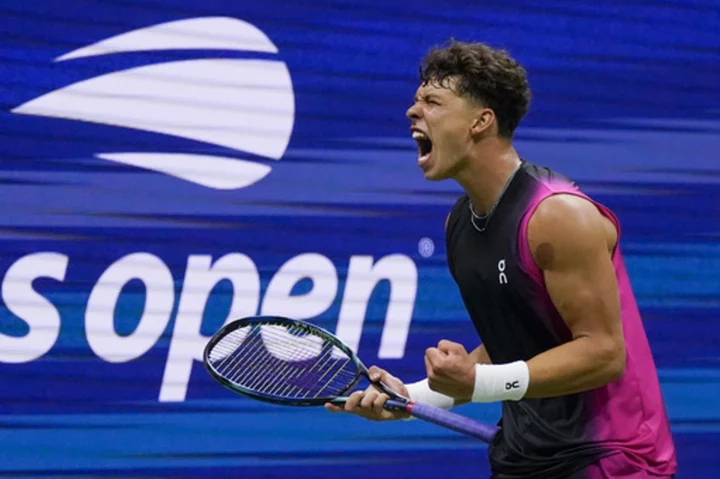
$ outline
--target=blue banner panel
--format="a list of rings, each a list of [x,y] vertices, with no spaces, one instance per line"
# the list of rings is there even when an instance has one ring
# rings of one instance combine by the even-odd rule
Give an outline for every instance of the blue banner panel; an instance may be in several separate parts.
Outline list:
[[[516,147],[525,160],[557,169],[617,214],[622,224],[622,247],[656,360],[678,450],[679,478],[717,478],[720,431],[720,103],[720,9],[716,1],[593,2],[333,0],[321,2],[205,0],[20,1],[0,1],[0,203],[0,477],[80,478],[85,477],[396,478],[489,477],[487,451],[481,443],[421,421],[380,424],[319,409],[274,407],[234,395],[211,380],[199,360],[208,338],[228,320],[254,314],[278,314],[308,320],[339,334],[368,363],[385,367],[409,383],[425,376],[423,352],[445,338],[473,348],[479,343],[445,263],[444,220],[460,189],[456,183],[424,181],[405,114],[417,86],[418,62],[431,46],[451,39],[483,41],[507,49],[527,68],[533,95],[531,110],[517,131]],[[459,406],[458,412],[493,424],[499,418],[498,404]]]

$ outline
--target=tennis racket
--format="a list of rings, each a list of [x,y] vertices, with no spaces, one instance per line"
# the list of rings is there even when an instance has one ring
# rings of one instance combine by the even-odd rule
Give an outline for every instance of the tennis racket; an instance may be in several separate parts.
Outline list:
[[[203,362],[207,371],[221,385],[241,395],[261,401],[288,406],[319,406],[326,403],[343,404],[362,377],[390,397],[385,404],[385,409],[404,411],[412,416],[489,443],[498,428],[428,404],[413,402],[395,392],[380,382],[371,381],[366,367],[349,347],[331,333],[310,323],[276,316],[255,316],[232,321],[224,326],[211,337],[204,350]]]

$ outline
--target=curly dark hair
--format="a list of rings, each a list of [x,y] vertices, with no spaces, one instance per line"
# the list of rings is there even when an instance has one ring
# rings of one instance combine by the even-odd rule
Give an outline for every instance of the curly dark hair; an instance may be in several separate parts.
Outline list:
[[[457,94],[476,101],[494,111],[498,127],[498,136],[512,139],[513,133],[528,110],[531,96],[525,69],[504,50],[492,48],[482,43],[465,43],[453,39],[445,46],[437,46],[432,48],[422,61],[420,67],[420,79],[422,84],[436,84],[446,88],[450,79],[456,79],[453,91]]]

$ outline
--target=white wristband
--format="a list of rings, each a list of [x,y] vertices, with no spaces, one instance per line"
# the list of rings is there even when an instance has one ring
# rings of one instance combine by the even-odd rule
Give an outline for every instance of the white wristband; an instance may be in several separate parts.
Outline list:
[[[510,400],[519,400],[523,398],[527,391],[529,383],[529,370],[525,361],[516,361],[511,363],[497,365],[493,364],[477,364],[475,374],[475,386],[471,401],[483,403]]]
[[[427,378],[418,382],[406,385],[408,392],[409,400],[415,401],[431,405],[446,410],[451,409],[454,405],[455,400],[453,398],[434,391],[429,388],[428,380]],[[409,418],[405,418],[405,420],[416,419],[411,416]]]

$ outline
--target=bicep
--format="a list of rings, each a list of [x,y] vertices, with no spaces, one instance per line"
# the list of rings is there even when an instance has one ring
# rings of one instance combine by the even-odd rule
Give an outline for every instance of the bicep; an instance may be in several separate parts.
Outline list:
[[[599,333],[614,335],[621,334],[619,315],[620,310],[617,281],[612,263],[608,256],[601,251],[589,251],[586,257],[577,260],[574,264],[549,268],[543,272],[548,293],[555,307],[575,337]]]
[[[607,225],[607,219],[587,200],[576,198],[558,198],[546,207],[535,224],[528,225],[535,230],[528,233],[534,258],[542,271],[549,296],[574,337],[596,335],[618,339],[622,337],[618,285],[609,245],[613,241]]]

